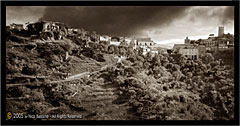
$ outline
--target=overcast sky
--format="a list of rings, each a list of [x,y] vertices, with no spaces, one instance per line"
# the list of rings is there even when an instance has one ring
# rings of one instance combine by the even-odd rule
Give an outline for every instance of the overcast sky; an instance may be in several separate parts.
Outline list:
[[[234,7],[228,6],[158,6],[119,6],[73,6],[75,7],[68,6],[64,7],[56,6],[50,6],[46,7],[42,6],[8,6],[6,9],[6,24],[17,23],[36,22],[34,21],[42,20],[57,21],[66,23],[73,27],[79,28],[83,28],[90,31],[95,31],[99,34],[103,34],[112,36],[139,37],[151,37],[156,42],[160,44],[166,44],[171,45],[174,43],[183,43],[186,36],[187,36],[191,39],[207,38],[210,33],[217,35],[218,30],[218,26],[224,26],[225,33],[234,33]]]

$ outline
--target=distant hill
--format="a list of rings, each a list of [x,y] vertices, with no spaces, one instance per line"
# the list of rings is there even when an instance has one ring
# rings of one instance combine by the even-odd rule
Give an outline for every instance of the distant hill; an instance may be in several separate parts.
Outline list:
[[[165,44],[156,44],[152,47],[162,49],[171,49],[173,47],[171,45]]]

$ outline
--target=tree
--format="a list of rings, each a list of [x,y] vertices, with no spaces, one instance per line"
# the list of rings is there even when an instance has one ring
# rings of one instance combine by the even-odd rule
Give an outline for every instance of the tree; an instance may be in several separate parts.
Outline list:
[[[167,52],[169,54],[173,53],[172,52],[172,50],[168,49]]]
[[[167,66],[169,62],[167,57],[165,56],[164,55],[162,61],[161,59],[161,63],[165,68]]]
[[[129,57],[131,55],[135,54],[133,48],[129,47],[128,46],[126,53],[127,57]]]
[[[174,62],[175,61],[173,57],[169,56],[171,57],[168,58],[169,62]]]
[[[113,44],[114,48],[114,53],[115,55],[119,55],[119,50],[118,46],[114,45]]]
[[[138,70],[141,70],[143,67],[143,62],[139,61],[135,61],[134,63],[134,67]]]
[[[129,43],[129,47],[133,49],[135,45],[133,40]]]
[[[220,65],[220,62],[218,61],[212,61],[211,63],[210,61],[211,68],[215,68],[213,67],[218,66]]]
[[[151,52],[147,52],[147,53],[144,57],[147,62],[151,62],[152,61],[152,57]]]
[[[132,75],[137,73],[137,71],[131,66],[130,66],[124,69],[124,71],[125,75],[128,76],[132,76]]]
[[[127,55],[126,54],[126,50],[124,46],[119,46],[119,54],[123,56]]]
[[[128,56],[128,60],[132,61],[130,62],[135,62],[137,59],[136,55],[134,54],[132,54]]]
[[[143,63],[143,68],[145,69],[149,69],[150,65],[150,63],[146,61]]]
[[[214,59],[214,58],[212,54],[211,53],[207,53],[201,57],[200,58],[202,59],[203,63],[207,64],[215,60]]]
[[[137,55],[142,56],[143,56],[143,48],[138,47],[137,50]]]
[[[89,33],[90,39],[90,40],[96,42],[94,41],[98,41],[98,37],[95,31]]]
[[[136,56],[137,60],[141,62],[144,62],[145,61],[143,57],[141,56]]]
[[[99,43],[98,48],[101,52],[105,52],[106,50],[106,46],[102,44],[100,44]]]
[[[108,48],[108,52],[111,54],[113,54],[115,51],[115,49],[114,45],[110,45]]]
[[[187,72],[186,76],[189,78],[192,78],[193,76],[192,72]]]
[[[155,54],[151,61],[151,64],[155,66],[161,66],[161,63],[159,55]]]
[[[94,59],[98,61],[99,62],[105,62],[105,60],[103,54],[98,53],[94,53],[93,58]]]
[[[153,75],[154,73],[155,77],[159,77],[164,75],[164,69],[161,68],[163,67],[155,66],[153,68]]]
[[[180,80],[180,79],[183,75],[181,71],[179,70],[177,70],[173,72],[172,75],[175,79],[176,80]]]
[[[172,68],[172,71],[180,71],[180,66],[176,64],[174,64]]]
[[[62,47],[66,52],[70,52],[73,48],[75,46],[72,45],[70,41],[66,41],[62,46]]]
[[[121,41],[120,44],[120,46],[127,46],[127,43],[125,41]]]

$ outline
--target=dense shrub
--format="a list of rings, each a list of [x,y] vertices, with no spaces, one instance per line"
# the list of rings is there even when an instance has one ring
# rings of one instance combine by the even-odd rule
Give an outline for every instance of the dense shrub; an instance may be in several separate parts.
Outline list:
[[[137,73],[137,72],[134,68],[130,66],[131,67],[126,67],[124,70],[125,75],[127,76],[131,76]]]
[[[211,53],[207,53],[201,57],[200,58],[202,59],[203,63],[207,64],[215,60],[214,59],[214,58],[212,54]]]

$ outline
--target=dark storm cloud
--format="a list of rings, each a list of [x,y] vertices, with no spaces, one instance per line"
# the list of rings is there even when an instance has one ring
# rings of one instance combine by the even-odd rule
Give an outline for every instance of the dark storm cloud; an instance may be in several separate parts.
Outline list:
[[[169,7],[165,6],[160,7],[160,6],[156,7],[150,6],[152,7],[145,7],[143,6],[139,7],[135,6],[135,7],[126,6],[122,7],[118,6],[110,6],[106,7],[102,6],[101,7],[97,6],[87,6],[85,7],[47,7],[44,12],[44,14],[41,20],[47,20],[63,22],[68,24],[73,27],[82,28],[89,30],[93,30],[97,32],[97,33],[111,35],[126,36],[135,35],[145,28],[152,28],[170,24],[174,20],[181,16],[185,16],[185,10],[189,7]]]
[[[124,6],[126,7],[115,6],[111,7],[111,6],[104,7],[104,6],[99,7],[95,6],[72,6],[64,7],[57,6],[59,7],[50,6],[46,7],[42,6],[7,6],[6,11],[6,24],[8,25],[11,23],[19,23],[34,22],[39,20],[39,19],[43,20],[64,22],[64,23],[68,24],[74,28],[83,28],[90,31],[97,31],[98,34],[104,34],[112,36],[115,35],[119,36],[140,37],[151,37],[155,42],[162,43],[171,43],[176,42],[183,43],[184,38],[187,36],[192,39],[197,39],[201,38],[206,37],[211,33],[217,34],[217,28],[220,26],[224,26],[224,30],[228,33],[228,32],[233,33],[234,29],[234,7],[228,6],[182,6],[174,6],[168,7],[164,6],[152,7],[147,7],[143,6],[139,7]]]
[[[233,21],[234,19],[234,7],[231,6],[227,7],[224,11],[224,15],[222,21],[223,24],[227,23],[229,21]]]
[[[224,7],[220,7],[222,6],[216,7],[217,6],[213,7],[209,6],[210,7],[204,7],[192,9],[191,8],[189,12],[191,16],[190,17],[190,21],[194,22],[198,22],[199,20],[199,16],[202,19],[217,18],[221,25],[225,25],[232,22],[233,20],[234,22],[234,7],[232,6]]]

